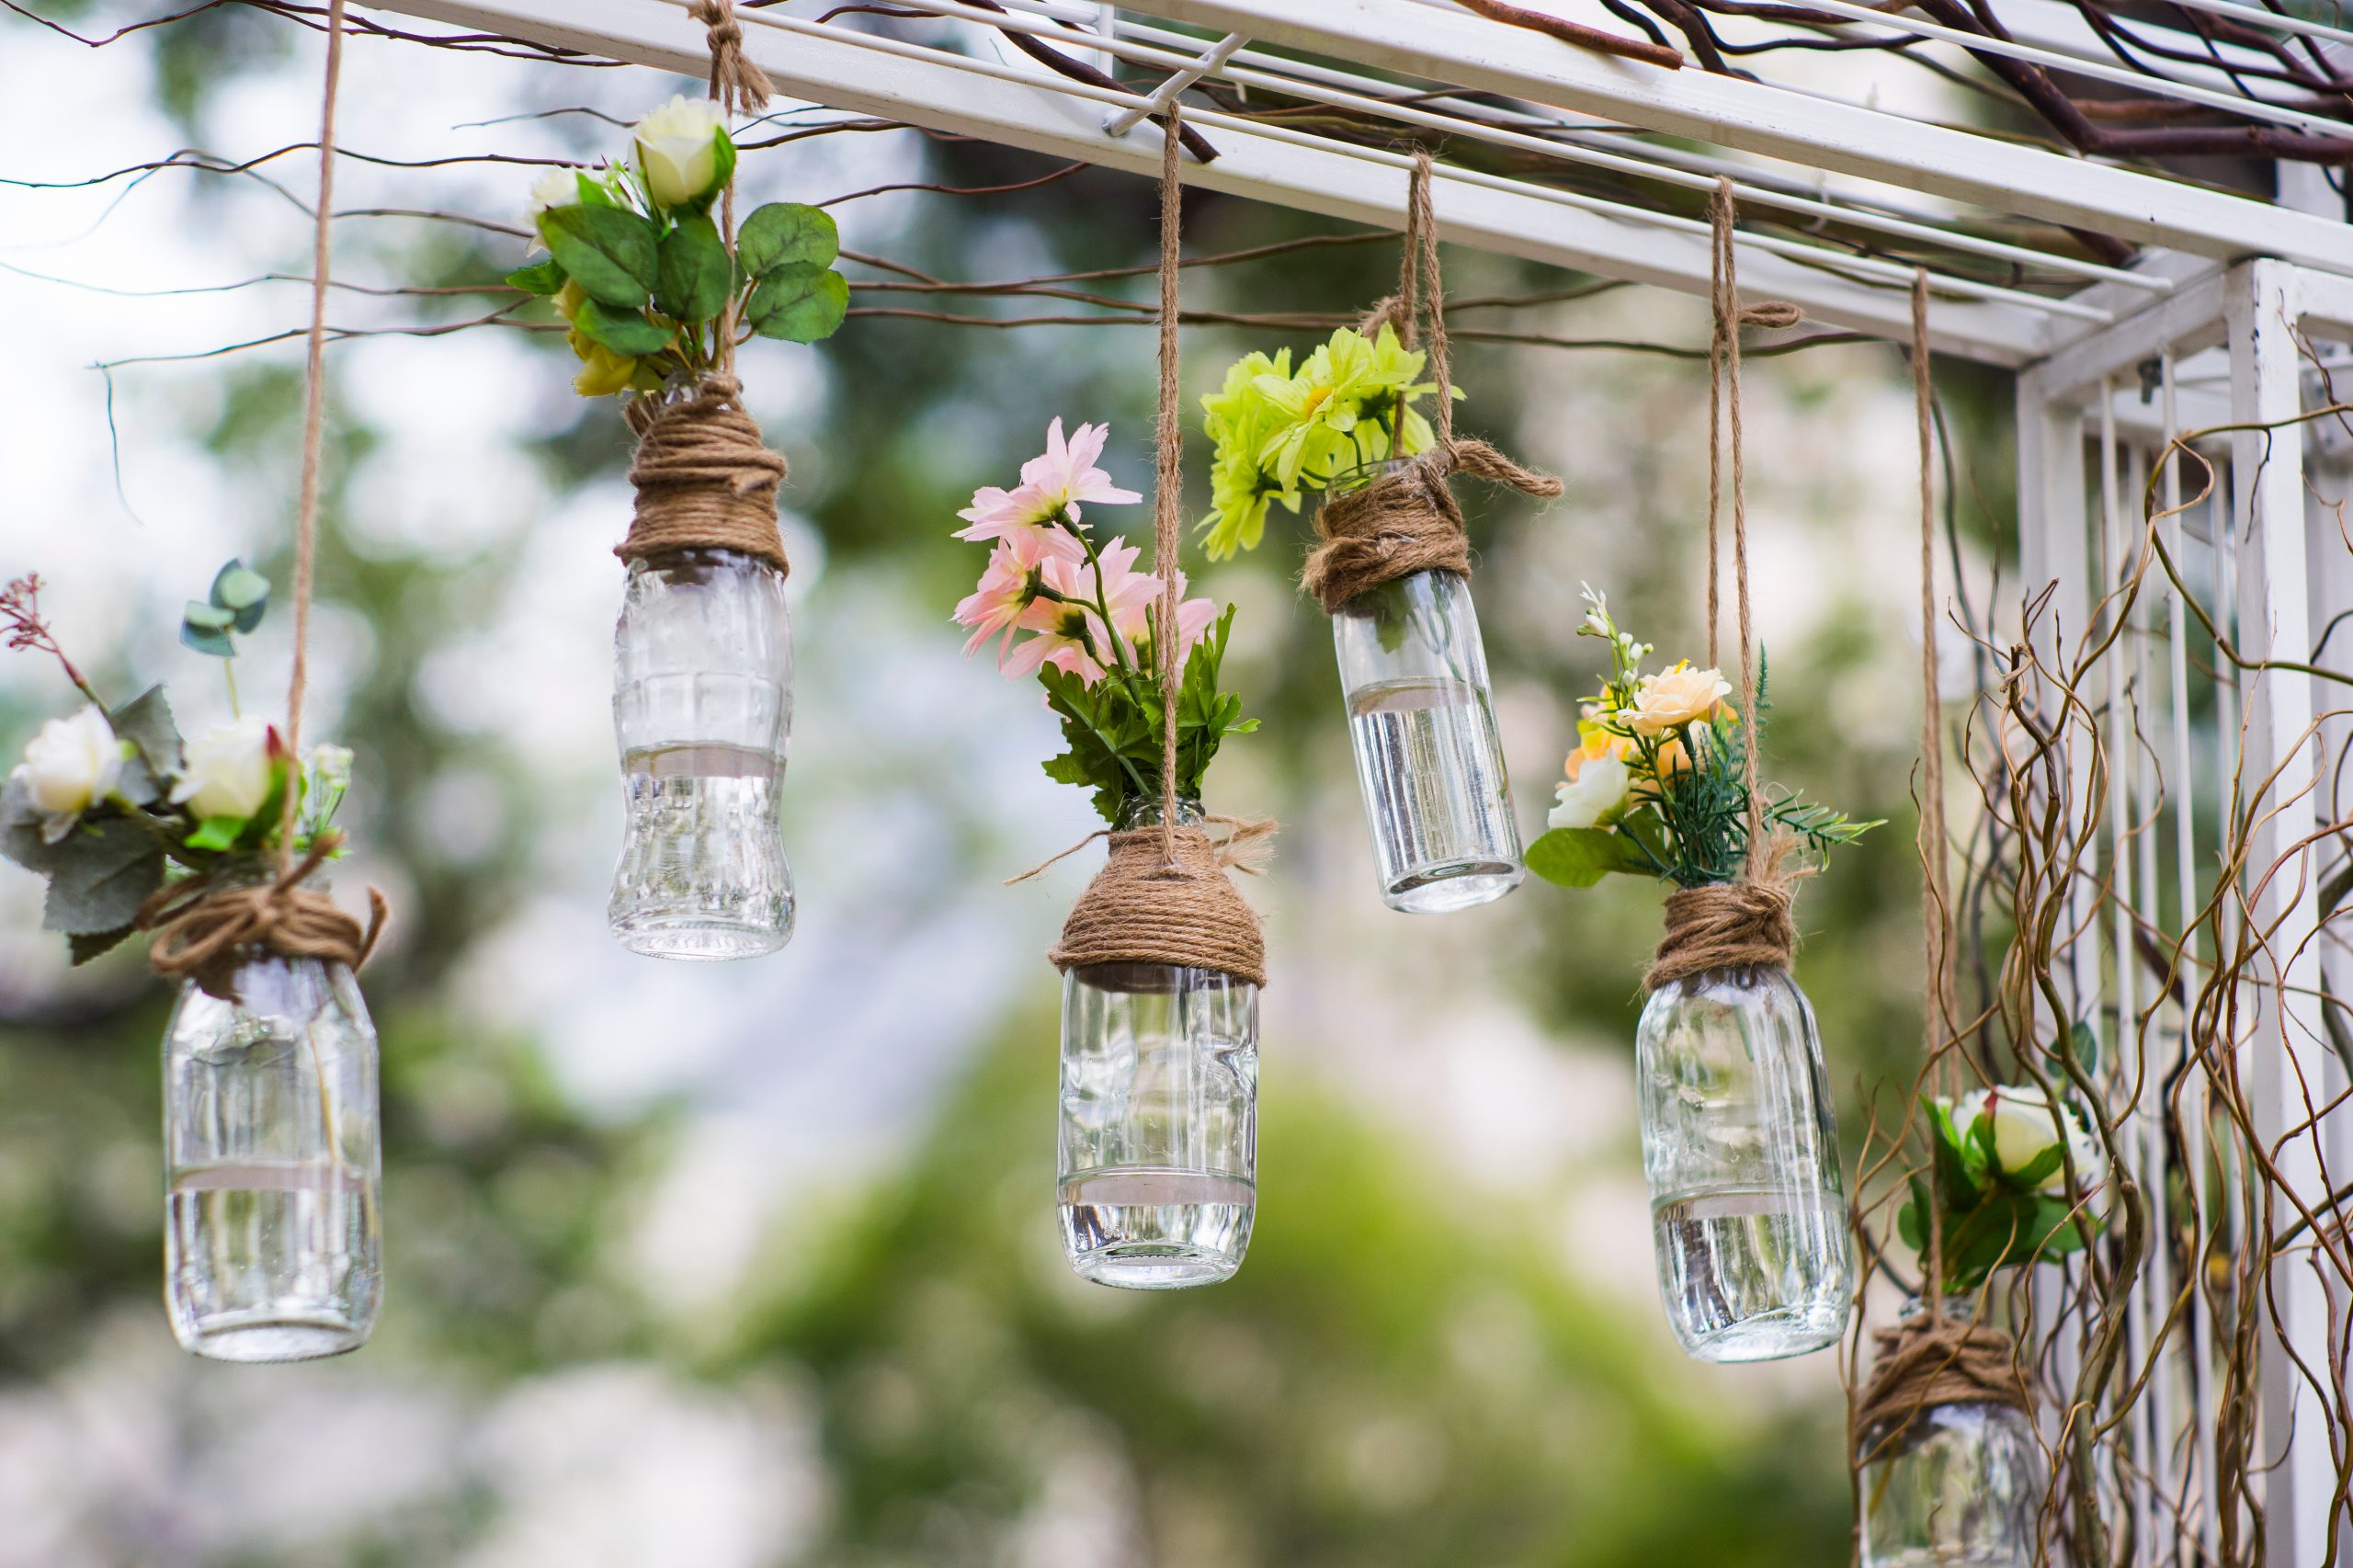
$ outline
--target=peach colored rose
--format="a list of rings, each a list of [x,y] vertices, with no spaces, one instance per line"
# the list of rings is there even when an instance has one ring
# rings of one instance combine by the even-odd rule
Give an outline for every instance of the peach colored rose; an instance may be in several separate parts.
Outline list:
[[[1619,712],[1618,721],[1642,736],[1654,736],[1711,716],[1732,688],[1718,669],[1693,669],[1687,661],[1643,679],[1637,689],[1634,705]]]

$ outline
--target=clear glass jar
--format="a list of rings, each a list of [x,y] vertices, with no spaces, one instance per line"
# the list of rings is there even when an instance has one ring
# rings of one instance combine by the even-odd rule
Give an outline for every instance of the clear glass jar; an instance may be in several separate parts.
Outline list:
[[[795,903],[778,817],[790,720],[792,654],[783,574],[765,561],[733,551],[696,549],[631,562],[615,640],[615,725],[625,797],[625,836],[608,906],[609,926],[624,946],[643,955],[685,960],[729,960],[762,955],[783,947],[792,934]]]
[[[1420,914],[1446,913],[1487,903],[1509,893],[1525,879],[1521,839],[1515,821],[1479,627],[1466,579],[1452,572],[1426,569],[1364,591],[1330,617],[1359,783],[1372,835],[1382,900],[1393,910]]]
[[[340,963],[256,956],[235,971],[230,1002],[187,983],[170,1020],[164,1043],[164,1133],[167,1199],[165,1296],[172,1327],[180,1346],[198,1356],[235,1362],[291,1361],[335,1355],[358,1347],[371,1333],[381,1299],[378,1040],[352,972]]]
[[[2042,1449],[2029,1414],[2006,1402],[1971,1401],[1927,1406],[1906,1423],[1878,1422],[1859,1435],[1859,1454],[1862,1568],[2033,1568],[2037,1561],[2038,1518],[2048,1488]],[[1946,1316],[1965,1322],[1972,1303],[1948,1299]],[[1915,1301],[1904,1310],[1907,1322],[1926,1314],[1926,1306]]]
[[[1257,985],[1220,971],[1149,962],[1074,967],[1064,975],[1061,1043],[1058,1205],[1066,1255],[1075,1273],[1100,1285],[1142,1290],[1177,1289],[1220,1282],[1238,1271],[1248,1245],[1255,1210]],[[1130,802],[1120,827],[1156,826],[1163,818],[1158,801]],[[1200,821],[1196,802],[1179,804],[1179,823]]]
[[[1642,1013],[1636,1043],[1641,1127],[1662,1294],[1671,1324],[1688,1354],[1711,1362],[1755,1361],[1807,1353],[1836,1342],[1843,1333],[1855,1290],[1839,1153],[1816,1025],[1811,1006],[1789,975],[1776,967],[1712,971],[1655,989]]]

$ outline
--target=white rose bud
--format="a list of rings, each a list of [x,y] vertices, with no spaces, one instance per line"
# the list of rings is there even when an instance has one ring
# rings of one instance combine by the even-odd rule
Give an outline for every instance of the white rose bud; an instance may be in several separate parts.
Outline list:
[[[644,116],[635,126],[635,151],[639,169],[655,203],[665,210],[692,207],[714,193],[720,182],[718,138],[724,133],[724,116],[719,106],[707,99],[691,99],[682,95]]]
[[[1995,1161],[2005,1173],[2015,1175],[2024,1171],[2065,1139],[2078,1180],[2086,1189],[2097,1185],[2104,1176],[2105,1163],[2097,1142],[2070,1108],[2054,1109],[2040,1091],[2031,1086],[2003,1086],[1965,1096],[1961,1105],[1966,1115],[1959,1123],[1964,1130],[1981,1115],[1991,1118]],[[2063,1192],[2068,1182],[2065,1159],[2038,1181],[2038,1190],[2053,1193]]]
[[[43,840],[53,843],[63,838],[84,811],[111,795],[119,784],[124,760],[121,746],[104,714],[93,705],[66,719],[49,720],[36,733],[13,778],[22,782],[31,801],[44,813]]]
[[[527,222],[535,224],[540,214],[552,208],[578,204],[580,200],[578,179],[574,171],[567,167],[547,171],[532,186],[529,193],[525,215]]]
[[[247,819],[256,814],[268,795],[273,778],[273,756],[278,746],[272,728],[260,717],[248,715],[229,724],[217,724],[187,744],[185,770],[170,797],[175,803],[186,804],[199,821],[215,817]]]
[[[1623,806],[1631,789],[1631,776],[1626,763],[1613,757],[1601,757],[1585,761],[1575,779],[1559,785],[1556,793],[1556,804],[1547,818],[1549,828],[1586,829],[1595,827]]]

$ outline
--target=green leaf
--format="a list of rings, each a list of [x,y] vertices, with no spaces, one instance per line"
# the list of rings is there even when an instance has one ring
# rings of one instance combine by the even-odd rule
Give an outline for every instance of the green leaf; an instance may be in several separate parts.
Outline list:
[[[184,625],[199,630],[225,631],[234,626],[236,615],[233,610],[203,601],[190,599],[187,602],[184,611]]]
[[[568,278],[561,264],[551,258],[535,266],[527,267],[507,274],[505,280],[507,285],[541,296],[551,296],[561,290]]]
[[[538,226],[554,258],[591,299],[624,311],[645,305],[657,278],[658,231],[644,217],[616,207],[581,205],[552,208],[541,212]]]
[[[141,824],[121,816],[85,822],[54,846],[58,853],[51,865],[42,928],[72,934],[99,933],[131,922],[145,897],[161,885],[165,866],[164,849]]]
[[[72,965],[78,966],[89,962],[118,946],[133,934],[134,926],[127,923],[118,927],[103,932],[71,934],[68,938]]]
[[[589,170],[575,170],[575,187],[582,205],[605,209],[614,209],[620,206],[616,194]]]
[[[208,656],[227,659],[235,657],[234,645],[226,631],[202,627],[184,620],[180,632],[180,642],[192,650]]]
[[[713,320],[722,312],[729,297],[732,271],[726,251],[714,224],[706,214],[682,217],[674,230],[661,241],[658,252],[656,301],[664,313],[682,323],[698,324]]]
[[[241,833],[251,819],[230,816],[206,817],[184,841],[186,847],[198,850],[224,851],[234,847]]]
[[[1593,887],[1610,872],[1636,869],[1638,863],[1616,831],[1603,828],[1557,828],[1546,832],[1527,846],[1526,868],[1550,881],[1572,888]]]
[[[1928,1237],[1926,1217],[1930,1211],[1930,1197],[1926,1186],[1916,1175],[1909,1178],[1910,1200],[1897,1214],[1897,1229],[1900,1239],[1916,1253],[1925,1253]]]
[[[2004,1173],[2006,1179],[2015,1186],[2028,1189],[2037,1188],[2048,1177],[2061,1169],[2064,1159],[2064,1152],[2061,1144],[2054,1142],[2028,1164],[2023,1170]]]
[[[669,345],[676,334],[656,324],[636,311],[613,310],[591,299],[581,305],[573,324],[586,335],[615,353],[634,358],[658,353]]]
[[[212,606],[233,612],[235,631],[248,634],[258,626],[266,610],[270,585],[267,579],[233,558],[216,576],[209,596]]]
[[[108,714],[108,721],[117,736],[135,746],[152,770],[158,778],[177,773],[181,764],[182,740],[162,686],[154,686]]]
[[[2097,1035],[2088,1023],[2080,1021],[2074,1023],[2067,1041],[2075,1060],[2086,1074],[2096,1074],[2099,1071],[2100,1054]]]
[[[803,263],[819,268],[829,267],[838,256],[838,229],[832,216],[820,208],[798,203],[770,203],[755,210],[741,225],[737,242],[739,260],[747,273],[757,278],[783,265]]]
[[[845,320],[848,297],[847,281],[839,274],[807,263],[796,262],[780,265],[761,276],[750,297],[745,314],[747,323],[761,336],[808,344],[830,336]]]

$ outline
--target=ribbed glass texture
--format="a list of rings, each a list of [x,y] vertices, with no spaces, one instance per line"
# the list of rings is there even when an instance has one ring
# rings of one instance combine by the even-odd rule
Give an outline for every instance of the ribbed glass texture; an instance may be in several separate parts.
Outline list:
[[[763,561],[730,550],[690,550],[631,563],[616,634],[614,717],[624,789],[625,836],[608,905],[609,926],[625,947],[648,956],[706,960],[752,957],[777,950],[790,939],[796,907],[778,817],[791,712],[792,650],[783,574]]]
[[[1855,1290],[1839,1156],[1818,1036],[1811,1006],[1788,974],[1776,967],[1708,971],[1654,991],[1638,1025],[1637,1066],[1643,1143],[1663,1300],[1672,1326],[1688,1353],[1704,1361],[1733,1362],[1777,1358],[1822,1348],[1842,1335]]]
[[[1490,902],[1511,892],[1523,879],[1522,845],[1513,812],[1477,619],[1466,580],[1453,573],[1429,569],[1362,592],[1331,618],[1358,773],[1372,837],[1381,897],[1391,908],[1408,913],[1445,913]]]
[[[349,1351],[368,1339],[381,1294],[378,1041],[356,982],[347,968],[313,960],[256,959],[235,972],[233,1003],[186,983],[164,1040],[164,1130],[167,1200],[165,1293],[172,1329],[183,1347],[201,1357],[237,1362],[299,1361]]]
[[[2047,1489],[2047,1472],[2040,1445],[2028,1414],[2007,1403],[1971,1401],[1928,1406],[1907,1423],[1879,1423],[1860,1436],[1858,1458],[1863,1568],[2035,1568],[2038,1523]],[[1963,1319],[1975,1303],[1947,1301],[1947,1315]],[[1927,1310],[1915,1301],[1906,1315]]]
[[[1177,1289],[1222,1281],[1239,1269],[1248,1244],[1255,1209],[1257,985],[1222,971],[1150,962],[1075,967],[1065,975],[1061,1043],[1058,1205],[1066,1254],[1074,1272],[1097,1284],[1139,1290]],[[1157,824],[1158,802],[1139,802],[1120,825]],[[1179,821],[1197,821],[1198,809],[1181,806]]]

